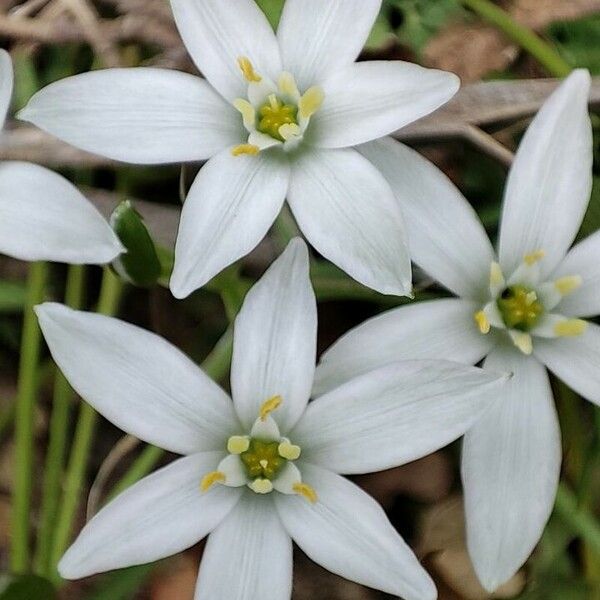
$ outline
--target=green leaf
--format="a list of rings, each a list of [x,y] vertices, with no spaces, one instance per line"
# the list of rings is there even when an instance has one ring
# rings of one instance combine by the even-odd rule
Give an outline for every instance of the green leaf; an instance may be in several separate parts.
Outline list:
[[[51,582],[41,577],[33,575],[14,576],[4,576],[0,582],[0,600],[56,600],[57,594]]]
[[[283,8],[284,0],[257,0],[257,3],[262,10],[265,14],[270,23],[274,29],[277,29]]]
[[[14,313],[21,312],[24,306],[26,294],[26,288],[22,283],[2,280],[0,280],[0,313]]]
[[[593,181],[594,183],[587,211],[584,218],[578,237],[580,239],[584,238],[594,233],[600,229],[600,177],[595,176]]]
[[[124,201],[116,208],[111,217],[111,226],[128,252],[117,258],[114,264],[116,270],[130,282],[141,287],[149,287],[156,284],[161,275],[161,264],[153,241],[139,213],[135,210],[130,201]]]

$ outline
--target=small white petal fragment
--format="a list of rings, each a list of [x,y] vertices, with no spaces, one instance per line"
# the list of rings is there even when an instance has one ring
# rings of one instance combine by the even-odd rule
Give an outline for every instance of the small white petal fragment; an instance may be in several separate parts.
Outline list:
[[[11,103],[13,88],[14,77],[11,57],[7,51],[3,49],[0,49],[0,130],[3,126]]]
[[[277,424],[273,418],[269,416],[265,418],[258,417],[251,429],[251,437],[265,441],[279,441],[281,438],[280,430]]]
[[[217,482],[230,487],[239,487],[247,484],[248,480],[247,473],[239,455],[231,454],[223,459],[219,464],[217,468],[218,472],[224,475],[225,479]]]
[[[509,334],[513,343],[523,354],[527,355],[531,355],[533,350],[533,341],[531,335],[528,333],[515,330],[510,330]]]
[[[300,471],[296,465],[290,462],[286,464],[278,476],[273,482],[274,489],[279,492],[285,494],[294,494],[298,493],[294,490],[294,486],[301,483],[302,479]]]

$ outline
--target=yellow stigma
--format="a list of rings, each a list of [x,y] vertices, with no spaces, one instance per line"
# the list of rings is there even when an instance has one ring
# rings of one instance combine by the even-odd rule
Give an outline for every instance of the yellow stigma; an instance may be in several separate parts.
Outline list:
[[[497,305],[504,322],[509,329],[514,329],[526,332],[536,326],[544,311],[544,307],[539,300],[536,292],[522,285],[515,285],[505,289],[497,301]]]
[[[242,144],[237,146],[236,146],[231,150],[231,154],[236,157],[242,155],[252,155],[252,156],[256,155],[260,152],[260,148],[258,146],[250,144]]]
[[[490,285],[495,286],[500,285],[504,283],[504,277],[500,265],[496,262],[492,262],[490,270]]]
[[[527,355],[531,355],[533,350],[533,340],[530,334],[521,332],[513,331],[511,333],[511,337],[514,344],[523,354]]]
[[[209,473],[202,478],[200,486],[202,492],[206,492],[214,485],[218,483],[224,483],[226,480],[226,476],[223,472],[215,471]]]
[[[279,444],[278,448],[278,452],[280,456],[288,460],[292,461],[296,460],[300,457],[301,451],[300,447],[289,442],[284,441]]]
[[[247,100],[239,98],[234,101],[233,105],[241,114],[243,119],[244,125],[248,128],[252,128],[255,126],[256,116],[256,112],[254,106]]]
[[[312,504],[317,503],[318,497],[315,491],[312,487],[305,483],[300,482],[295,484],[294,484],[292,488],[295,493],[303,497]]]
[[[273,491],[273,485],[271,481],[267,479],[256,479],[249,484],[250,489],[258,494],[267,494]]]
[[[264,402],[261,406],[259,412],[259,416],[262,421],[266,420],[268,416],[280,406],[282,402],[282,398],[280,395],[276,395]]]
[[[546,254],[544,250],[538,250],[524,256],[524,261],[528,266],[532,266],[544,258]]]
[[[246,436],[233,436],[229,438],[227,445],[227,449],[230,454],[241,454],[245,452],[249,449],[250,445],[250,439]]]
[[[563,296],[565,296],[571,293],[577,289],[582,285],[582,276],[567,276],[560,278],[553,283],[557,291]]]
[[[570,319],[557,323],[554,327],[555,334],[559,337],[573,337],[581,335],[586,331],[588,324],[586,321],[579,319]]]
[[[256,73],[252,64],[250,60],[246,57],[239,57],[238,60],[238,64],[246,80],[250,83],[258,83],[262,81],[262,77]]]
[[[476,322],[480,332],[483,334],[488,334],[491,328],[491,325],[487,316],[483,310],[477,312],[474,316],[475,322]]]
[[[324,93],[321,87],[315,86],[308,89],[300,99],[298,107],[300,116],[305,119],[309,118],[317,112],[322,106],[324,99]]]

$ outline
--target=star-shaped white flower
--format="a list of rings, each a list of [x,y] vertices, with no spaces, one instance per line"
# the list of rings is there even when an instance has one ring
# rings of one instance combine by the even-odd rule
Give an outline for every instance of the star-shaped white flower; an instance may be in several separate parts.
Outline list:
[[[208,160],[193,185],[183,209],[170,288],[176,297],[185,297],[226,267],[251,251],[267,233],[287,198],[299,226],[318,251],[363,284],[385,293],[404,295],[411,293],[411,269],[401,211],[386,180],[368,160],[351,147],[389,134],[436,109],[453,97],[460,83],[455,75],[399,61],[355,62],[381,7],[381,0],[287,0],[276,35],[254,0],[171,0],[174,15],[185,45],[206,80],[179,72],[153,68],[111,69],[84,74],[52,84],[34,96],[19,116],[77,147],[122,161],[149,164]]]
[[[68,181],[54,172],[35,164],[18,161],[2,161],[0,165],[0,253],[28,261],[52,261],[73,264],[106,264],[123,251],[123,247],[107,222],[87,199]],[[10,55],[0,48],[0,130],[3,126],[10,105],[13,87],[13,69]]]
[[[460,298],[424,302],[390,311],[356,328],[327,352],[317,372],[316,389],[321,393],[360,373],[403,358],[449,358],[473,365],[485,357],[484,368],[513,371],[515,376],[501,391],[496,405],[464,438],[462,467],[466,501],[468,544],[477,573],[486,588],[493,591],[516,572],[537,544],[553,507],[560,472],[561,454],[560,432],[546,367],[582,396],[600,405],[600,327],[582,319],[600,314],[600,231],[570,249],[587,209],[592,183],[592,131],[587,107],[590,85],[589,73],[580,70],[573,73],[547,101],[525,134],[508,178],[503,209],[497,258],[483,227],[470,205],[441,172],[413,151],[391,140],[366,145],[360,150],[385,173],[403,207],[411,234],[411,250],[417,264]],[[411,168],[397,170],[400,163]]]
[[[337,574],[409,600],[433,600],[437,593],[431,580],[374,500],[338,473],[355,474],[384,469],[412,461],[458,438],[484,413],[505,376],[469,366],[442,361],[402,361],[358,377],[309,403],[315,366],[317,318],[315,297],[310,284],[307,247],[301,240],[295,240],[248,294],[235,324],[231,384],[233,401],[184,355],[157,336],[110,317],[75,311],[58,304],[44,304],[37,308],[41,326],[56,362],[80,395],[116,425],[141,439],[185,456],[143,480],[119,496],[90,521],[59,564],[60,573],[67,578],[79,578],[107,570],[154,561],[188,548],[210,533],[202,562],[196,600],[213,600],[219,598],[289,600],[291,592],[292,538],[310,558]]]

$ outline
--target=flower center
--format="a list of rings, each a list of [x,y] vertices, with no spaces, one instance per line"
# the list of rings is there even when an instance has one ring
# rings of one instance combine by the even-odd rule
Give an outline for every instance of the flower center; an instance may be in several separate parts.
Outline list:
[[[284,143],[285,139],[280,132],[280,128],[284,125],[298,125],[297,119],[298,107],[292,104],[286,104],[274,94],[270,94],[268,101],[258,110],[259,118],[257,128],[260,132],[268,135]]]
[[[505,289],[497,299],[497,305],[503,320],[508,328],[526,332],[530,330],[537,325],[544,312],[544,306],[539,300],[536,291],[522,285],[513,285]]]
[[[260,477],[273,480],[287,461],[278,452],[279,442],[267,442],[256,439],[249,439],[249,449],[241,454],[240,458],[245,467],[249,477],[253,479]]]

